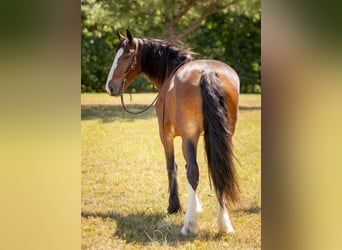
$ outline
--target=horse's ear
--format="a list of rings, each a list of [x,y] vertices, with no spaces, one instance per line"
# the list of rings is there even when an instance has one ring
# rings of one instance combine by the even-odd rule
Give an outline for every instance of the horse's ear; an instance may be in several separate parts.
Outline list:
[[[132,43],[133,39],[133,36],[131,32],[127,29],[126,31],[126,35],[130,43]]]
[[[125,37],[118,31],[116,31],[117,35],[119,39],[119,40],[123,40]]]

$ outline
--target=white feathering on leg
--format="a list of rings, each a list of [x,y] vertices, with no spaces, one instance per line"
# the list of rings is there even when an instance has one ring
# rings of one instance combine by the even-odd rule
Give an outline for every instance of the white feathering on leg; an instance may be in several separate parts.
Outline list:
[[[196,196],[196,212],[198,213],[202,213],[203,211],[203,209],[201,205],[197,195]]]
[[[219,213],[217,219],[218,226],[219,232],[220,233],[235,233],[230,221],[229,215],[227,209],[220,206]]]
[[[188,199],[187,208],[184,221],[184,225],[182,228],[181,233],[184,235],[193,234],[197,234],[198,230],[198,224],[196,214],[196,209],[197,205],[196,198],[196,193],[193,189],[191,185],[189,183],[188,194]]]

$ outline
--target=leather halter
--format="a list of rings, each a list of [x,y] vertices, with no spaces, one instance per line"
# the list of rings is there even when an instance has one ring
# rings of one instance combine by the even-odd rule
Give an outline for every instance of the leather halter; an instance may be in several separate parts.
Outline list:
[[[134,49],[133,56],[134,54],[133,60],[131,64],[127,69],[125,72],[125,76],[123,78],[121,82],[120,92],[121,102],[123,108],[127,113],[134,114],[140,114],[145,112],[153,106],[157,100],[159,96],[159,92],[158,94],[151,104],[145,107],[143,110],[135,112],[128,110],[125,105],[124,102],[123,96],[124,92],[124,85],[127,80],[127,77],[130,71],[135,70],[137,63],[137,53],[139,44],[137,40],[135,51]]]
[[[135,70],[137,63],[137,54],[138,46],[138,42],[137,40],[135,51],[134,49],[133,55],[133,59],[131,64],[127,69],[125,72],[125,75],[121,81],[120,93],[121,97],[123,95],[124,85],[127,80],[127,77],[130,71]]]

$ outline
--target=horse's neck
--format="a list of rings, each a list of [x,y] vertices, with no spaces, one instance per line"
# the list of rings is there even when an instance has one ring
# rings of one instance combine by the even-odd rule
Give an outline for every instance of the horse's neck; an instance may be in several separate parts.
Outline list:
[[[170,81],[169,80],[180,67],[189,61],[191,61],[191,58],[186,59],[174,68],[169,69],[169,67],[166,71],[166,74],[162,82],[159,78],[158,80],[158,76],[152,74],[152,72],[146,72],[142,69],[145,67],[142,67],[142,48],[146,45],[143,43],[145,43],[143,39],[138,39],[138,46],[140,49],[140,51],[138,52],[140,59],[141,68],[141,72],[153,83],[156,88],[160,91],[164,84],[168,83]],[[156,62],[155,65],[158,65],[158,62]]]

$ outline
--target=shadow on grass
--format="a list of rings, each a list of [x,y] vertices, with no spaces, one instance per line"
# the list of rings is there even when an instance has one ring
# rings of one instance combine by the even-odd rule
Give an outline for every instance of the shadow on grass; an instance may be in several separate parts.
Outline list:
[[[239,110],[243,110],[241,111],[248,110],[261,110],[261,106],[239,106]]]
[[[260,214],[261,212],[261,207],[259,206],[252,206],[250,207],[245,207],[237,209],[233,211],[237,216],[249,215],[256,214]]]
[[[180,232],[182,226],[172,221],[172,216],[183,216],[183,214],[169,215],[162,213],[152,213],[148,214],[144,213],[136,213],[125,215],[118,213],[94,213],[82,212],[82,218],[100,218],[105,221],[112,220],[116,222],[115,232],[112,233],[113,238],[117,237],[129,243],[145,245],[155,244],[160,245],[167,245],[172,246],[183,245],[187,243],[192,242],[197,239],[206,241],[211,240],[221,240],[222,238],[228,236],[221,236],[216,233],[212,233],[201,229],[198,235],[183,236]]]
[[[122,107],[118,105],[81,105],[81,121],[88,120],[94,120],[98,119],[105,123],[111,122],[115,120],[125,120],[132,121],[138,119],[144,119],[155,118],[156,116],[155,108],[151,107],[148,111],[138,115],[133,115],[128,113],[124,111]],[[134,111],[134,112],[142,110],[147,106],[145,105],[127,105],[127,107],[130,111]],[[243,111],[254,110],[259,110],[262,108],[259,106],[240,106],[239,109]]]
[[[151,107],[148,111],[138,115],[133,115],[128,113],[124,111],[122,107],[117,105],[81,105],[81,120],[91,120],[98,119],[105,123],[114,121],[115,120],[125,120],[132,121],[138,119],[145,119],[152,118],[156,117],[155,107]],[[147,105],[127,105],[128,110],[135,112],[144,109]]]

